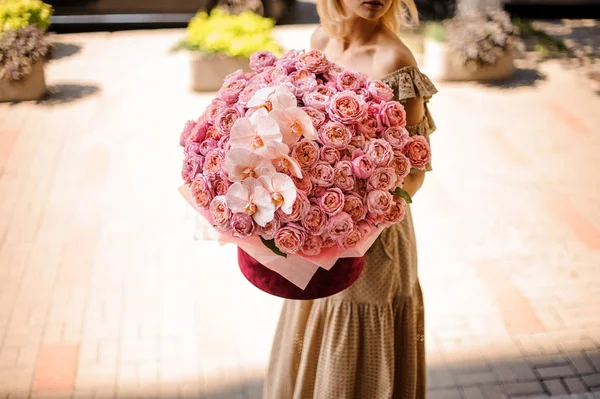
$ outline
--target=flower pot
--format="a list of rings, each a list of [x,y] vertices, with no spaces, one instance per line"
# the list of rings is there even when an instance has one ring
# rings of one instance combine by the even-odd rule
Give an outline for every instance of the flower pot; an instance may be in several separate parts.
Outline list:
[[[494,65],[488,65],[480,67],[475,70],[471,70],[464,65],[448,48],[446,43],[430,39],[425,39],[425,53],[424,62],[429,76],[433,79],[443,81],[496,81],[508,79],[514,74],[514,54],[509,52],[498,58]]]
[[[221,54],[209,54],[197,52],[189,52],[190,74],[190,86],[192,90],[205,92],[216,91],[220,89],[226,76],[240,69],[250,73],[249,59],[244,57],[232,57]]]
[[[341,258],[334,264],[330,270],[319,268],[314,275],[304,290],[298,287],[277,273],[269,269],[261,264],[247,253],[238,247],[238,263],[241,271],[248,281],[261,290],[272,295],[287,299],[306,300],[316,299],[330,296],[340,292],[351,286],[358,278],[362,271],[364,264],[364,256],[359,258]]]
[[[31,73],[19,81],[5,80],[0,80],[0,102],[14,102],[34,100],[40,99],[46,93],[46,88],[44,66],[44,61],[39,61],[33,65]]]

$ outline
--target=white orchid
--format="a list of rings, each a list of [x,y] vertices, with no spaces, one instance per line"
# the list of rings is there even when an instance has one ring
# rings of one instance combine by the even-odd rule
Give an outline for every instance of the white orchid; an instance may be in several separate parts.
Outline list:
[[[223,166],[228,175],[229,181],[236,182],[242,181],[248,178],[257,178],[264,175],[269,176],[276,173],[275,167],[272,165],[271,160],[260,155],[256,154],[249,150],[242,148],[235,148],[228,151]]]
[[[279,172],[289,172],[298,178],[302,178],[302,171],[300,166],[295,159],[288,155],[290,151],[288,146],[282,143],[272,141],[267,143],[262,147],[256,150],[256,154],[260,155],[270,160],[275,168]]]
[[[262,176],[258,179],[266,190],[270,193],[272,201],[276,210],[280,208],[284,213],[289,214],[292,212],[293,207],[297,194],[297,190],[293,181],[290,177],[282,173],[275,173],[270,177],[266,176]]]
[[[252,217],[257,224],[263,227],[274,218],[275,206],[273,202],[271,193],[263,186],[259,180],[250,177],[241,182],[236,182],[229,188],[225,198],[228,207],[234,212],[240,212],[245,213]]]
[[[232,149],[237,148],[244,148],[250,150],[254,150],[263,146],[268,142],[273,141],[278,142],[282,142],[282,137],[278,123],[269,115],[267,109],[259,109],[250,116],[237,119],[231,128],[229,145]]]

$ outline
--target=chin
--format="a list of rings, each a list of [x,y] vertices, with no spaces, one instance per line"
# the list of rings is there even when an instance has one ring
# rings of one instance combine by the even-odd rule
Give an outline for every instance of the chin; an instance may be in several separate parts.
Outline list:
[[[384,13],[384,12],[369,10],[362,10],[358,13],[357,13],[360,18],[370,21],[376,21],[383,17]]]

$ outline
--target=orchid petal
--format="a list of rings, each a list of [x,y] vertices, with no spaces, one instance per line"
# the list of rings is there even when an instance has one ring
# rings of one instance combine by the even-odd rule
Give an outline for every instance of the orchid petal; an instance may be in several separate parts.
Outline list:
[[[264,144],[271,141],[281,142],[283,138],[278,124],[274,119],[269,116],[258,116],[256,119],[255,129]]]
[[[274,205],[273,205],[270,193],[266,190],[258,179],[252,178],[248,178],[243,183],[248,189],[250,191],[251,201],[257,207],[257,211],[252,216],[258,225],[265,227],[264,226],[269,222],[273,220],[275,209]]]
[[[301,127],[303,137],[308,140],[317,140],[318,135],[313,125],[312,120],[306,112],[300,108],[293,108],[288,110],[287,111],[288,115],[295,119]]]
[[[234,212],[243,212],[249,201],[250,191],[248,186],[239,182],[237,182],[230,186],[225,196],[226,202],[228,207]]]
[[[288,155],[290,151],[288,146],[279,142],[271,141],[264,144],[266,145],[258,149],[257,149],[255,153],[260,155],[271,160],[274,165],[277,165],[278,161],[283,160],[287,161],[288,168],[292,173],[295,177],[302,178],[302,171],[300,166],[296,160]]]
[[[238,118],[234,123],[231,129],[230,134],[230,139],[229,143],[231,148],[251,148],[252,142],[255,136],[255,132],[250,119],[248,118]]]
[[[282,196],[284,201],[281,208],[284,213],[289,214],[292,212],[293,206],[297,196],[297,190],[293,181],[290,177],[284,174],[280,173],[275,173],[271,178],[272,185],[275,191]]]
[[[248,102],[247,102],[246,106],[249,108],[259,107],[263,106],[268,99],[275,90],[275,88],[271,87],[268,87],[257,90],[254,94]]]
[[[260,176],[261,175],[265,175],[269,176],[275,173],[276,171],[269,159],[254,153],[244,148],[236,148],[229,150],[224,161],[224,168],[228,175],[229,180],[233,182],[242,181],[252,175]]]
[[[288,108],[297,107],[297,101],[296,96],[287,89],[281,88],[273,93],[270,97],[271,104],[273,110],[283,110]]]

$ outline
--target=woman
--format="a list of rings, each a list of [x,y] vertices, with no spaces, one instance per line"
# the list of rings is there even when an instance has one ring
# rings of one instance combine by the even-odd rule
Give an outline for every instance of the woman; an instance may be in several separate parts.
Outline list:
[[[337,295],[313,301],[286,301],[283,307],[272,351],[264,392],[265,399],[346,399],[424,398],[425,391],[424,317],[422,295],[417,273],[417,259],[415,237],[410,209],[402,223],[386,229],[367,253],[363,273],[353,286]],[[409,133],[427,136],[436,129],[425,104],[436,91],[430,80],[418,70],[414,57],[396,34],[401,24],[413,22],[417,19],[414,0],[319,0],[318,7],[321,24],[311,38],[311,47],[324,51],[329,58],[343,67],[364,73],[372,78],[380,79],[394,90],[395,98],[405,106]],[[405,180],[404,189],[414,196],[424,182],[424,172],[414,172]]]

